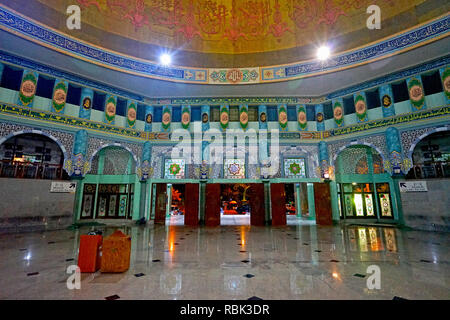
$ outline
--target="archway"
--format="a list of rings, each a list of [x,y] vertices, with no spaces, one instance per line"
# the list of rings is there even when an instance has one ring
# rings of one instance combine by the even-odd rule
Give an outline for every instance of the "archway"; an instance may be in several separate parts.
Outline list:
[[[409,151],[409,154],[412,160],[413,166],[408,173],[406,177],[408,179],[421,179],[444,178],[450,177],[450,130],[437,130],[420,137],[411,147]]]
[[[91,160],[91,169],[83,181],[83,195],[82,197],[80,219],[87,219],[97,218],[101,219],[132,219],[134,213],[140,210],[139,204],[140,196],[140,188],[136,172],[137,158],[129,149],[117,144],[103,146],[93,153]]]
[[[335,166],[335,172],[337,185],[338,199],[338,203],[341,219],[394,219],[394,209],[392,203],[393,182],[389,174],[384,171],[383,156],[375,148],[365,145],[351,145],[342,149],[336,157]]]
[[[8,178],[37,179],[62,180],[70,179],[64,168],[64,163],[66,156],[66,149],[59,143],[57,139],[42,132],[34,131],[32,132],[18,132],[5,137],[0,140],[0,176]]]

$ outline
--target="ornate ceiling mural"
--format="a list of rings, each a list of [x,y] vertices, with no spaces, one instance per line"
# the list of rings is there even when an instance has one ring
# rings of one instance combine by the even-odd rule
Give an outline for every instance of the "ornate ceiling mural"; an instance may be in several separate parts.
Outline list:
[[[43,0],[37,0],[42,3],[64,13],[68,5],[78,3],[83,10],[82,21],[99,29],[124,37],[159,46],[198,52],[210,53],[238,54],[273,51],[305,46],[360,30],[366,29],[367,7],[374,4],[378,5],[381,9],[383,21],[387,21],[393,17],[409,11],[426,1],[422,0],[250,0]],[[398,32],[418,23],[414,15],[409,14],[403,21],[398,21]],[[378,37],[386,36],[382,32],[378,32]],[[374,40],[367,38],[364,44]]]

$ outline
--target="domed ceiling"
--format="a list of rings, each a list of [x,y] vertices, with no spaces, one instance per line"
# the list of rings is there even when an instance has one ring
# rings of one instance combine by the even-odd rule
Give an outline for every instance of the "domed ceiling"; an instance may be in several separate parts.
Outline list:
[[[79,39],[98,46],[135,57],[156,61],[164,47],[174,53],[174,64],[193,67],[226,68],[275,65],[307,60],[315,57],[317,46],[326,42],[332,47],[333,52],[340,52],[359,47],[392,35],[447,13],[450,5],[447,1],[433,0],[222,0],[1,0],[9,7],[41,23]],[[67,6],[78,3],[82,10],[82,30],[68,30],[66,26]],[[367,7],[374,4],[381,8],[382,21],[380,30],[369,30],[365,24],[368,18]]]

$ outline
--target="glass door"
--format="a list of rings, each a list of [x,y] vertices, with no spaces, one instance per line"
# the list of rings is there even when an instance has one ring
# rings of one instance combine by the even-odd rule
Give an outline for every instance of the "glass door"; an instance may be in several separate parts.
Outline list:
[[[340,188],[340,195],[343,199],[342,204],[343,209],[342,211],[346,218],[375,218],[376,216],[374,202],[373,184],[369,183],[353,183],[351,184],[342,184],[342,188]]]
[[[93,218],[94,206],[96,190],[96,184],[85,184],[83,188],[83,198],[82,203],[81,214],[80,218],[83,219],[91,219]]]

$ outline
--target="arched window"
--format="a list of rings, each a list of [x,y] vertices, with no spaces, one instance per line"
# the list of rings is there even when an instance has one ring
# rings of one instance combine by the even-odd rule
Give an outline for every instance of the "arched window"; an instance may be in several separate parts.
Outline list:
[[[450,131],[443,131],[441,132],[436,132],[424,138],[416,145],[412,155],[413,167],[408,173],[407,178],[414,179],[422,179],[450,177]]]
[[[117,175],[127,175],[136,174],[135,170],[136,164],[134,159],[131,153],[127,150],[121,147],[111,146],[105,148],[101,150],[96,154],[92,160],[90,174]],[[102,162],[102,166],[103,168],[102,172],[99,172],[99,163]],[[99,161],[101,157],[102,161]]]
[[[31,133],[27,133],[12,137],[4,142],[0,147],[0,177],[34,179],[68,179],[69,177],[63,168],[64,160],[64,155],[61,149],[57,143],[51,139],[43,135]]]

